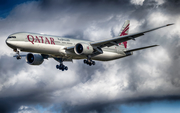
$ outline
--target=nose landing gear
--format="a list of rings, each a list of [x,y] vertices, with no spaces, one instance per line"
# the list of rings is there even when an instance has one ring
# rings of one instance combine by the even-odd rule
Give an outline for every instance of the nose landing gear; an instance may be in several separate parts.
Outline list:
[[[18,50],[16,49],[14,49],[14,53],[15,51],[17,55],[15,56],[18,61],[19,59],[20,61],[21,57]]]

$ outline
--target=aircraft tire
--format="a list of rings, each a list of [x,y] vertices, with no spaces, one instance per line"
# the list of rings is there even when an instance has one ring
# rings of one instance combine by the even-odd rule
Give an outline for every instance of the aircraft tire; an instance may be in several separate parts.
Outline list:
[[[92,65],[95,65],[95,61],[92,61]]]
[[[85,65],[87,62],[85,59],[84,61]]]
[[[59,69],[59,65],[56,65],[56,68]]]
[[[65,66],[65,70],[68,70],[68,68],[69,67]]]
[[[16,59],[19,60],[21,59],[21,56],[17,56]]]

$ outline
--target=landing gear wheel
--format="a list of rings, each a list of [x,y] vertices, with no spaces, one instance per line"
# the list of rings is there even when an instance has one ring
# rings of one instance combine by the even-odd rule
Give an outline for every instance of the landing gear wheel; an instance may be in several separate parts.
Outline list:
[[[21,59],[21,56],[17,56],[16,58],[17,60]]]
[[[63,65],[64,64],[59,64],[61,65],[56,65],[56,68],[63,71],[66,70],[68,70],[68,67]]]
[[[95,65],[95,61],[92,61],[92,65]]]
[[[20,53],[17,49],[13,49],[14,53],[15,51],[17,55],[15,55],[17,60],[21,59],[21,57],[19,53]]]
[[[84,60],[85,65],[87,62],[87,60]]]
[[[68,67],[66,65],[64,69],[67,70],[68,70]]]
[[[90,66],[93,65],[95,65],[95,61],[93,61],[89,59],[90,60],[84,60],[84,63]]]
[[[63,69],[64,65],[62,64],[60,64],[59,69]]]

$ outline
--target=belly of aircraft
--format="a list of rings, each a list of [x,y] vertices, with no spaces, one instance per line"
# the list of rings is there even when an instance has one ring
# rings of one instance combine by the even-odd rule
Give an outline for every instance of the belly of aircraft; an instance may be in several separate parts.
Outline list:
[[[113,52],[108,52],[104,51],[103,54],[98,55],[92,58],[94,60],[104,61],[108,61],[120,58],[125,57],[125,55]]]

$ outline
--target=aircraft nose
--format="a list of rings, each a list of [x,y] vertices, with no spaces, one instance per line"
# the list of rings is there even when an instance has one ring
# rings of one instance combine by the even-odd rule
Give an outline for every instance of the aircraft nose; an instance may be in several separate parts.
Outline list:
[[[9,46],[9,42],[7,38],[5,41],[8,46]]]
[[[9,40],[10,39],[6,39],[6,41],[5,41],[8,46],[11,47],[12,45]]]

